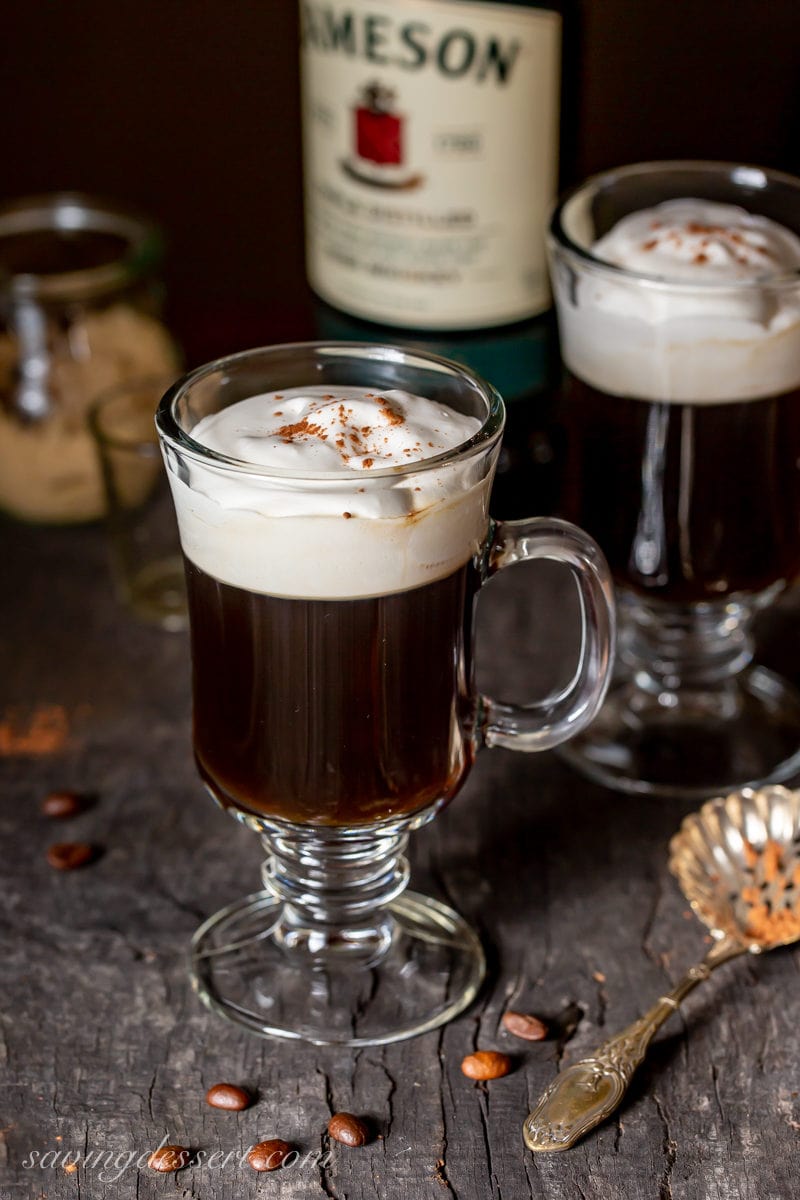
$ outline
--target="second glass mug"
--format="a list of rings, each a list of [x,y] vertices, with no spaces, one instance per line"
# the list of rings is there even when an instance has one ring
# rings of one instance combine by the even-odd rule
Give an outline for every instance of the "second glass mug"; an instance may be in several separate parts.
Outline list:
[[[551,518],[493,524],[487,504],[505,415],[499,394],[468,369],[431,355],[375,345],[308,343],[248,351],[200,368],[173,385],[160,404],[157,422],[178,517],[187,573],[193,665],[194,743],[198,767],[212,798],[264,838],[263,890],[216,913],[197,931],[192,944],[192,984],[208,1007],[262,1035],[298,1038],[317,1044],[376,1045],[412,1036],[447,1022],[474,999],[485,973],[484,956],[477,936],[457,913],[437,901],[405,890],[409,873],[404,853],[409,833],[429,821],[460,788],[481,745],[535,751],[555,746],[587,726],[604,699],[613,655],[614,611],[609,571],[595,543],[578,528]],[[199,420],[245,398],[283,389],[319,385],[412,392],[480,419],[480,430],[467,442],[434,458],[390,468],[322,474],[261,467],[218,454],[191,437]],[[580,599],[581,645],[579,664],[567,689],[528,707],[507,705],[477,694],[473,677],[473,602],[482,583],[505,566],[539,557],[563,562],[573,574]]]
[[[615,577],[620,623],[618,674],[596,723],[562,752],[566,760],[597,782],[628,793],[700,799],[741,787],[786,780],[800,769],[800,693],[788,680],[754,661],[753,620],[800,572],[800,273],[789,263],[777,266],[764,247],[761,273],[737,278],[705,275],[707,255],[699,253],[693,277],[670,277],[668,266],[652,265],[649,274],[602,260],[594,250],[595,243],[632,212],[654,213],[666,201],[714,202],[772,221],[790,237],[800,237],[800,179],[760,168],[734,164],[682,161],[633,164],[597,175],[567,194],[553,214],[549,235],[550,260],[566,375],[563,402],[569,461],[563,511],[598,539]],[[719,228],[690,221],[686,235],[701,237],[713,256]],[[649,225],[648,239],[663,223],[657,219]]]

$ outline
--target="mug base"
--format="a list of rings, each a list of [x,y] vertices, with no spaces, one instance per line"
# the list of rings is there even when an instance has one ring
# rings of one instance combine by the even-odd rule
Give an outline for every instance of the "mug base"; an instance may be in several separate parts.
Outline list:
[[[746,786],[784,782],[800,770],[800,692],[776,674],[761,667],[749,667],[724,684],[724,688],[658,693],[644,692],[631,678],[620,681],[610,691],[601,712],[588,729],[558,750],[559,757],[592,781],[626,794],[697,800]]]
[[[317,1045],[361,1046],[380,1045],[407,1039],[447,1023],[475,999],[485,975],[485,957],[478,937],[457,912],[430,898],[406,890],[386,907],[394,925],[386,951],[374,962],[354,962],[345,952],[339,964],[329,954],[321,965],[284,947],[277,935],[283,905],[267,890],[241,899],[208,918],[192,938],[190,972],[194,989],[207,1008],[260,1036],[298,1040]]]

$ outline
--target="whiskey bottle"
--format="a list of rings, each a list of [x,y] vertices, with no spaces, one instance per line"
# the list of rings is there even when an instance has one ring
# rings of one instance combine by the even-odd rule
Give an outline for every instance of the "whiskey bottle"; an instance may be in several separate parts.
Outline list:
[[[518,322],[545,311],[550,303],[544,248],[544,225],[557,189],[562,15],[558,3],[497,3],[486,0],[300,0],[307,270],[312,288],[323,300],[347,313],[377,323],[422,330],[474,330]]]

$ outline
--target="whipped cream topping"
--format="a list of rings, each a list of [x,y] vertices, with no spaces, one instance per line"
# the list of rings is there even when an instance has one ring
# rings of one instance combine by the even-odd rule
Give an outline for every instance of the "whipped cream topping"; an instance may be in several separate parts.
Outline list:
[[[600,239],[586,246],[594,257],[632,273],[628,276],[596,266],[579,269],[576,289],[568,272],[555,272],[554,287],[557,298],[563,357],[573,373],[604,392],[650,400],[698,404],[733,402],[779,395],[800,386],[800,275],[795,283],[791,276],[800,270],[800,238],[787,228],[736,206],[686,197],[627,215]],[[565,205],[562,219],[566,229],[585,220],[581,193]]]
[[[665,202],[649,210],[640,210],[620,220],[609,233],[594,243],[592,253],[606,262],[631,270],[659,276],[668,281],[688,281],[706,283],[724,283],[773,276],[800,268],[800,239],[789,230],[764,217],[752,214],[737,206],[695,199],[681,199]]]
[[[481,427],[479,419],[460,414],[439,403],[395,389],[378,393],[358,388],[313,386],[254,396],[201,420],[192,432],[194,440],[218,452],[254,465],[308,472],[362,471],[398,466],[436,456],[468,440]]]
[[[194,440],[217,453],[263,469],[263,474],[243,471],[212,461],[178,460],[173,450],[165,454],[185,555],[200,568],[221,581],[259,593],[291,597],[344,599],[389,594],[446,577],[479,551],[487,530],[490,477],[483,454],[414,470],[414,466],[470,440],[482,423],[436,402],[398,390],[375,392],[349,387],[308,386],[250,397],[202,419],[190,432]],[[270,469],[299,472],[297,478],[270,474]],[[393,475],[373,477],[374,471],[395,467]]]

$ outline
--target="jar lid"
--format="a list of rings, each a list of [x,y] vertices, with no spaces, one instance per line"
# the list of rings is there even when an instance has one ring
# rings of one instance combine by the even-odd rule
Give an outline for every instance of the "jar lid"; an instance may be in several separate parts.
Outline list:
[[[86,194],[64,192],[20,199],[0,207],[0,296],[56,301],[88,300],[123,288],[152,271],[161,259],[163,243],[160,231],[155,225],[134,212]]]

